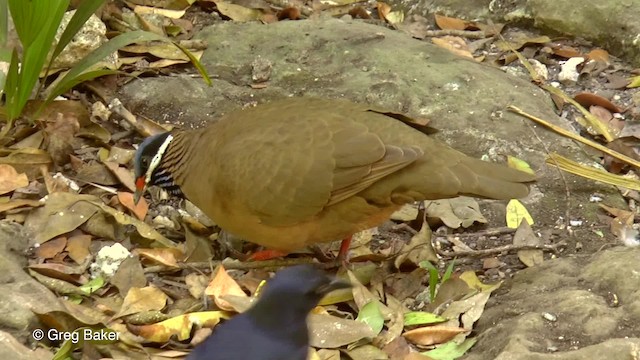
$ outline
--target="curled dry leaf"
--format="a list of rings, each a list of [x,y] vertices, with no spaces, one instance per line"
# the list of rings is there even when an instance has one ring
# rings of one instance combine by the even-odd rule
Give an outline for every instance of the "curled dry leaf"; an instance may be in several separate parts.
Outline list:
[[[620,108],[607,99],[601,96],[592,93],[582,92],[574,95],[574,100],[586,108],[592,105],[597,105],[602,107],[612,112],[617,113],[623,112]]]
[[[435,14],[435,20],[436,24],[440,29],[447,30],[465,30],[467,27],[467,21],[461,19],[449,17],[437,14]]]
[[[459,37],[451,36],[444,36],[437,38],[432,38],[432,42],[436,45],[446,49],[455,54],[460,56],[469,58],[473,59],[473,56],[469,50],[467,44],[465,40]]]
[[[447,227],[456,229],[462,227],[466,228],[470,226],[475,222],[486,223],[487,221],[481,213],[477,201],[469,197],[458,197],[458,198],[429,201],[424,202],[427,217],[440,219]]]
[[[137,204],[134,204],[133,194],[129,192],[118,192],[117,197],[118,195],[118,201],[128,209],[140,220],[144,220],[149,208],[148,204],[142,196]]]
[[[64,250],[67,244],[67,237],[61,236],[47,242],[36,248],[35,253],[36,256],[43,259],[50,259],[56,256]]]
[[[364,338],[371,338],[376,335],[369,325],[359,321],[344,319],[329,315],[319,314],[310,314],[308,318],[308,322],[310,333],[310,345],[319,348],[336,348],[353,343]]]
[[[235,307],[229,302],[221,298],[225,295],[230,295],[248,298],[248,297],[242,289],[234,279],[230,277],[223,266],[219,265],[215,272],[215,275],[205,290],[205,295],[211,296],[218,307],[223,310],[236,311]]]
[[[138,313],[146,311],[162,310],[165,306],[168,299],[167,295],[158,288],[152,286],[148,286],[143,288],[131,288],[125,297],[120,310],[113,318],[117,318],[132,314]]]
[[[18,188],[25,187],[29,185],[29,181],[27,175],[23,173],[19,174],[13,166],[5,164],[0,164],[0,195],[10,192]]]
[[[437,325],[435,326],[423,327],[411,330],[408,331],[402,334],[408,341],[414,344],[425,346],[439,344],[447,342],[457,335],[468,331],[459,327],[454,327]]]
[[[568,59],[568,58],[577,57],[581,56],[581,53],[579,49],[570,46],[564,45],[559,45],[555,46],[551,46],[551,51],[554,55]]]
[[[609,54],[606,50],[598,48],[592,50],[586,55],[587,59],[602,63],[609,64],[610,60]]]
[[[536,236],[530,226],[526,221],[522,221],[514,234],[513,243],[515,245],[529,245],[533,246],[538,245],[542,245],[542,239]],[[544,260],[542,250],[532,249],[526,249],[517,251],[518,257],[522,263],[529,267],[541,264]]]
[[[144,338],[152,342],[163,343],[168,341],[173,337],[182,342],[190,337],[192,328],[195,324],[202,327],[213,327],[219,323],[221,319],[230,319],[230,314],[223,311],[206,311],[180,315],[155,324],[138,326],[139,325],[128,324],[127,327],[131,332]]]
[[[153,261],[159,264],[169,267],[175,268],[179,268],[177,263],[177,259],[182,259],[185,255],[177,248],[174,247],[170,248],[136,248],[131,252],[142,257]]]

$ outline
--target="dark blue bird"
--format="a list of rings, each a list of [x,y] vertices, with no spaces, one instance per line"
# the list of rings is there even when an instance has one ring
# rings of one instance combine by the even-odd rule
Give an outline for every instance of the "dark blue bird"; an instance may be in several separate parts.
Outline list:
[[[215,328],[214,332],[191,352],[186,360],[306,360],[308,355],[309,337],[306,320],[309,313],[318,303],[324,295],[335,289],[350,287],[348,282],[329,276],[320,269],[312,265],[299,265],[281,270],[267,284],[263,293],[253,307]]]

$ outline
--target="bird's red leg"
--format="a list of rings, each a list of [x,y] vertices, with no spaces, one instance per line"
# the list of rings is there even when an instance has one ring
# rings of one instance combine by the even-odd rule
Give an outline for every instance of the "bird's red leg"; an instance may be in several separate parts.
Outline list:
[[[248,260],[255,261],[261,261],[270,260],[276,258],[284,257],[288,255],[288,253],[277,250],[267,249],[259,251],[258,251],[254,253],[248,257]]]
[[[350,247],[352,239],[352,235],[342,240],[339,251],[338,256],[338,260],[345,264],[348,263],[348,254]]]

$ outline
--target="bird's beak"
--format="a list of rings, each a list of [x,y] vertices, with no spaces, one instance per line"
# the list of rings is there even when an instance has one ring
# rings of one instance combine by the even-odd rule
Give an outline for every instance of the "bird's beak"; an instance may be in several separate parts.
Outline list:
[[[140,199],[144,193],[146,185],[145,178],[144,176],[141,176],[136,179],[135,184],[136,190],[135,188],[134,197],[134,205],[137,205]]]

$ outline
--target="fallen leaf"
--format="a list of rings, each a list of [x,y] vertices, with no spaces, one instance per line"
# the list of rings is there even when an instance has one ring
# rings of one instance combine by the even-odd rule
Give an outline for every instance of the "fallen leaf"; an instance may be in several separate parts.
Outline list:
[[[308,318],[308,323],[310,334],[310,345],[317,348],[336,348],[353,343],[364,338],[373,338],[375,334],[369,325],[359,321],[344,319],[329,315],[319,314],[310,314]]]
[[[531,216],[528,211],[521,202],[515,199],[511,199],[507,205],[506,210],[506,219],[507,227],[514,229],[517,229],[519,225],[522,220],[525,220],[531,225],[535,224]]]
[[[143,258],[151,260],[159,264],[172,268],[179,268],[177,263],[178,259],[182,259],[185,255],[178,248],[172,247],[165,248],[137,248],[132,251],[133,254],[136,254]]]
[[[574,100],[586,108],[592,105],[597,105],[602,107],[612,112],[617,113],[621,113],[622,111],[620,108],[607,99],[599,95],[591,93],[586,92],[582,92],[574,95]]]
[[[477,201],[472,198],[463,196],[458,198],[429,201],[424,201],[425,211],[428,217],[441,219],[446,226],[456,229],[462,227],[466,228],[470,226],[475,222],[486,223],[487,221],[481,213]]]
[[[435,14],[435,20],[436,24],[440,29],[447,30],[465,30],[467,26],[467,22],[461,19],[449,17],[437,14]]]
[[[231,295],[248,298],[248,297],[242,289],[233,278],[230,277],[223,266],[219,265],[216,270],[213,278],[205,290],[205,295],[212,297],[218,307],[223,310],[236,311],[233,305],[227,301],[221,299],[222,296],[227,295]]]
[[[450,341],[454,336],[469,331],[459,327],[453,327],[438,325],[425,327],[410,330],[402,334],[408,341],[414,344],[425,346],[439,344]]]
[[[507,156],[508,166],[510,167],[530,174],[535,175],[534,171],[533,171],[528,163],[518,158],[509,155]]]
[[[598,48],[592,50],[586,55],[587,59],[607,64],[609,64],[610,60],[609,54],[606,50]]]
[[[148,211],[149,207],[144,197],[141,197],[138,204],[134,204],[133,194],[129,192],[119,192],[117,194],[119,202],[132,212],[139,220],[144,220]]]
[[[47,242],[36,248],[35,255],[40,258],[46,259],[50,259],[54,257],[64,250],[67,243],[67,237],[60,236]]]
[[[158,288],[151,286],[140,288],[132,287],[124,298],[122,306],[119,312],[114,317],[114,319],[128,315],[146,311],[161,310],[165,307],[168,299],[167,295]]]
[[[449,342],[439,346],[435,348],[437,349],[426,351],[421,354],[427,356],[430,358],[439,360],[450,359],[457,359],[463,356],[476,342],[478,338],[474,336],[474,338],[465,339],[462,343],[458,344],[454,342]]]
[[[29,181],[27,175],[23,173],[19,174],[18,173],[13,166],[5,164],[0,164],[0,195],[10,192],[18,188],[25,187],[29,185]]]
[[[129,256],[124,259],[114,274],[108,281],[117,288],[121,296],[124,297],[129,293],[130,289],[135,288],[144,288],[147,284],[147,280],[139,258],[135,256]]]
[[[426,260],[435,262],[439,260],[432,243],[432,232],[428,222],[424,221],[420,230],[417,234],[413,235],[411,239],[408,243],[404,244],[398,255],[394,261],[394,265],[398,270],[405,263],[407,262],[416,266],[421,262]]]
[[[183,341],[189,339],[194,325],[205,327],[212,327],[218,324],[221,319],[228,319],[232,316],[227,312],[221,311],[206,311],[204,312],[197,312],[181,315],[153,324],[140,326],[132,324],[127,324],[127,328],[131,330],[134,334],[142,337],[151,342],[164,343],[168,342],[173,336],[179,341]]]
[[[530,226],[526,221],[522,221],[514,234],[513,245],[519,246],[524,245],[528,245],[533,246],[538,245],[542,245],[542,239],[536,236]],[[544,261],[542,250],[534,249],[524,249],[517,252],[518,257],[522,263],[529,267],[531,267],[540,264]]]
[[[442,37],[435,37],[431,39],[434,44],[438,46],[448,50],[453,53],[460,56],[469,58],[473,59],[473,56],[469,50],[466,42],[463,38],[452,36],[444,36]]]
[[[382,304],[377,300],[373,299],[362,307],[358,313],[356,320],[365,323],[369,325],[376,335],[380,333],[383,328],[384,324],[384,317],[380,309]]]

